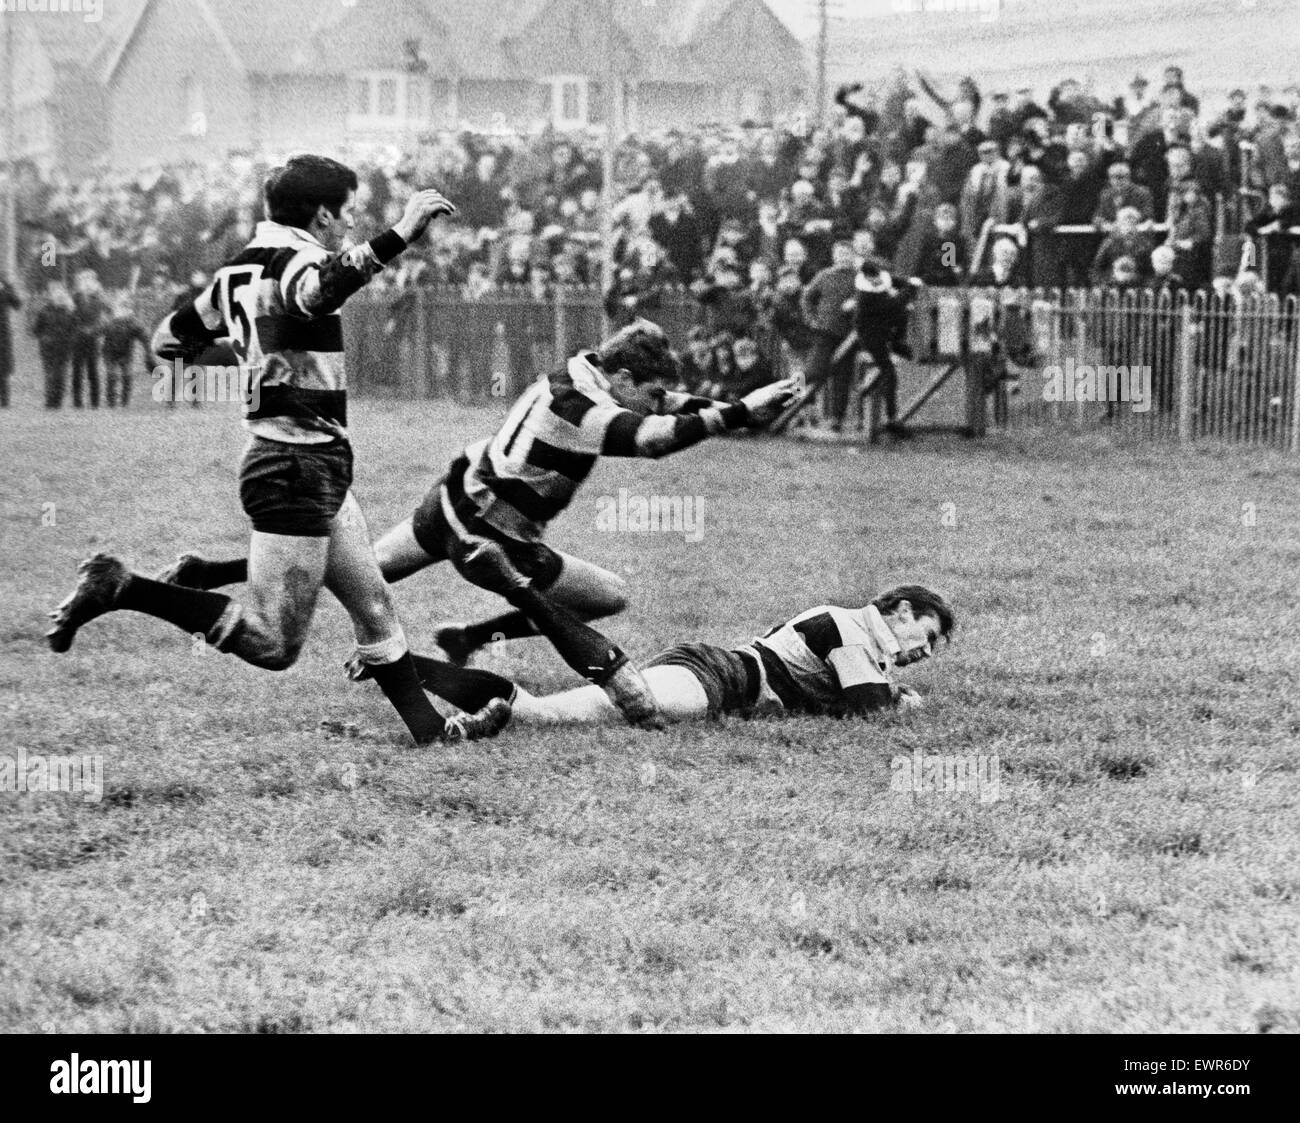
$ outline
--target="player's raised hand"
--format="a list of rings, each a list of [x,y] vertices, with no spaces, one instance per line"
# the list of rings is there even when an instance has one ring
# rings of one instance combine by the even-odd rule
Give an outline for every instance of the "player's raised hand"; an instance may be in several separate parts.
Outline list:
[[[798,383],[796,379],[788,378],[770,384],[752,392],[741,399],[752,423],[762,425],[776,419],[798,393]]]
[[[396,224],[395,229],[408,244],[419,241],[432,221],[440,216],[453,214],[456,210],[455,206],[439,192],[433,189],[424,189],[413,194],[407,202],[402,219]]]

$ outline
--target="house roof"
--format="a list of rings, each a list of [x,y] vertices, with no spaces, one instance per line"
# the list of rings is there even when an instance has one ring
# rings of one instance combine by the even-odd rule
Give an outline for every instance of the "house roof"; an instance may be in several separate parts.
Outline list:
[[[332,22],[345,16],[350,9],[339,0],[274,0],[273,4],[262,0],[200,0],[212,13],[246,70],[255,73],[282,73],[317,69],[321,60],[321,34]]]
[[[551,0],[422,0],[433,17],[444,26],[451,41],[451,52],[463,77],[485,79],[508,79],[522,76],[520,62],[508,48],[507,41],[515,37],[542,12]]]
[[[618,22],[638,47],[639,74],[643,79],[668,82],[699,82],[708,77],[693,49],[705,34],[738,0],[616,0]]]
[[[630,31],[670,47],[683,48],[689,45],[726,13],[733,0],[631,0],[619,4],[617,17],[622,25]]]
[[[90,64],[111,46],[125,28],[135,23],[147,0],[120,0],[102,5],[102,18],[90,23],[73,13],[35,13],[22,22],[34,30],[49,61],[58,66]]]
[[[219,46],[238,69],[255,74],[315,73],[324,75],[344,72],[355,53],[352,42],[345,45],[330,37],[338,24],[352,16],[360,16],[373,0],[186,0],[209,23]],[[431,45],[449,68],[463,78],[508,80],[533,74],[525,33],[560,0],[407,0],[402,19],[426,19]],[[737,3],[759,3],[763,0],[611,0],[624,44],[634,54],[636,71],[646,81],[706,82],[709,76],[694,51],[709,29]],[[123,0],[106,6],[102,25],[67,19],[45,21],[41,37],[52,60],[91,65],[101,80],[108,83],[155,5],[177,0]],[[399,10],[395,0],[383,0],[384,20],[375,22],[376,48],[394,33],[389,15]],[[780,24],[793,46],[798,43]]]

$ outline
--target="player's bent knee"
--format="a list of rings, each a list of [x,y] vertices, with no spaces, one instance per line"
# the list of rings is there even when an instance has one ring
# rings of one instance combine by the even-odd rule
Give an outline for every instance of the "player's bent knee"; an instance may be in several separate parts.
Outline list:
[[[366,631],[382,637],[389,635],[399,626],[395,604],[384,588],[376,590],[359,599],[359,603],[348,605],[348,610],[355,623]]]
[[[611,573],[603,574],[599,582],[588,586],[573,607],[584,610],[584,614],[590,617],[602,617],[622,613],[630,604],[629,586],[623,578]]]
[[[303,646],[298,643],[280,645],[267,648],[255,661],[260,668],[271,671],[285,671],[294,666],[298,660]]]
[[[498,543],[484,539],[477,542],[474,548],[453,561],[457,569],[466,580],[481,588],[508,597],[511,593],[528,586],[528,581],[516,568],[505,551]]]
[[[602,589],[602,609],[607,614],[616,614],[625,611],[630,603],[629,586],[625,579],[614,574],[610,574]]]
[[[621,613],[630,605],[629,584],[621,577],[613,573],[592,567],[593,571],[574,573],[566,568],[557,581],[542,590],[548,592],[558,602],[585,619],[594,619]]]

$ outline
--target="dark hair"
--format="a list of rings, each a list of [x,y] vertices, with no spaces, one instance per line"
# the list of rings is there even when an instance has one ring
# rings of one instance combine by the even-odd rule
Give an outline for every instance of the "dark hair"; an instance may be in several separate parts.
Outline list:
[[[662,328],[647,319],[637,319],[603,341],[597,349],[597,359],[602,370],[611,374],[621,369],[628,370],[633,383],[638,385],[657,380],[677,380],[680,376],[679,362]]]
[[[292,157],[283,165],[272,170],[265,181],[264,192],[267,216],[272,222],[306,229],[322,204],[337,218],[350,193],[358,188],[358,180],[355,172],[344,164],[325,156],[303,155]]]
[[[940,635],[950,640],[950,634],[955,626],[955,613],[943,596],[921,585],[898,585],[880,594],[870,602],[883,616],[895,611],[903,600],[910,603],[914,615],[932,615],[938,620]]]

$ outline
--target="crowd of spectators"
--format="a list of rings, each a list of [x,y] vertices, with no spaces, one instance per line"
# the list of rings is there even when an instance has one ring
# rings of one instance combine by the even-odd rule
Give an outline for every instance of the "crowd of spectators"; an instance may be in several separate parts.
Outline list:
[[[458,204],[459,214],[378,284],[460,286],[469,299],[512,287],[544,298],[557,285],[598,285],[615,321],[653,311],[666,294],[685,287],[701,303],[703,320],[689,347],[701,381],[746,383],[775,336],[804,351],[845,325],[824,292],[838,292],[833,274],[869,261],[930,286],[1144,287],[1173,291],[1231,284],[1245,262],[1272,293],[1300,293],[1300,255],[1287,231],[1300,225],[1300,88],[1236,90],[1214,115],[1204,110],[1178,67],[1169,66],[1154,88],[1139,76],[1123,93],[1104,99],[1074,80],[1061,81],[1040,103],[1031,89],[985,92],[969,77],[945,93],[923,74],[901,75],[879,89],[840,88],[828,123],[704,128],[627,137],[615,152],[613,273],[602,277],[600,138],[583,134],[508,135],[437,132],[410,151],[374,151],[351,160],[362,178],[358,199],[362,232],[391,226],[412,187],[434,184]],[[56,368],[69,367],[75,403],[99,399],[94,339],[137,337],[129,311],[113,295],[129,290],[141,308],[157,309],[196,289],[253,231],[266,162],[245,153],[219,163],[162,166],[74,179],[22,170],[18,188],[26,293],[38,295],[30,323]],[[1264,237],[1259,261],[1214,252],[1223,232]],[[62,401],[63,374],[47,378],[47,404]]]

